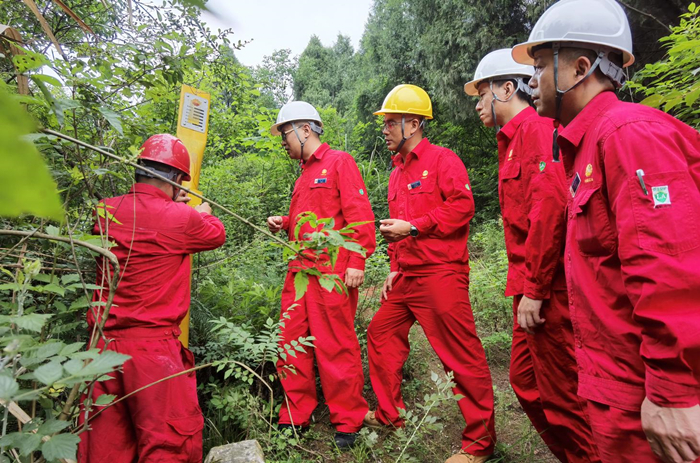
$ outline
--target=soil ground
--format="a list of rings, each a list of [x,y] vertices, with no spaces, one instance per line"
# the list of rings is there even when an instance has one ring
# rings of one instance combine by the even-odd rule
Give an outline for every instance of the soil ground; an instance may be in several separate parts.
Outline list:
[[[498,443],[492,462],[521,463],[531,462],[554,463],[558,461],[549,451],[535,431],[519,404],[510,386],[508,376],[508,359],[502,354],[489,357],[496,399],[496,427]],[[390,431],[379,430],[377,442],[370,447],[362,443],[354,451],[338,452],[333,443],[334,428],[329,423],[328,408],[321,404],[313,415],[314,425],[301,443],[299,450],[308,456],[308,461],[324,461],[344,463],[357,462],[383,462],[406,461],[405,459],[397,460],[401,450],[396,441],[389,438]],[[455,401],[446,401],[430,412],[443,426],[442,430],[420,433],[409,449],[414,461],[429,463],[442,463],[452,454],[459,450],[461,433],[464,422]],[[427,341],[420,327],[416,324],[411,331],[412,352],[407,363],[410,374],[405,378],[402,389],[407,407],[419,413],[412,405],[422,401],[424,396],[435,392],[435,385],[430,379],[432,371],[442,375],[442,365]],[[376,404],[376,400],[368,384],[365,389],[365,396],[372,409]]]

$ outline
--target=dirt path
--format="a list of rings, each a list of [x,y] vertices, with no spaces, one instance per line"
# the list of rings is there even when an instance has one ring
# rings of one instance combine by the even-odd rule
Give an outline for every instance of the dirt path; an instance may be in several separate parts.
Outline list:
[[[558,461],[549,451],[532,427],[510,388],[507,367],[502,359],[498,361],[490,360],[496,400],[496,424],[498,441],[496,453],[491,461],[495,463],[554,463]],[[319,406],[313,417],[315,422],[311,431],[301,445],[308,450],[303,461],[323,461],[344,463],[395,462],[403,447],[391,433],[381,430],[376,435],[376,441],[371,445],[363,443],[352,451],[340,453],[331,446],[334,430],[329,422],[327,406]],[[407,450],[412,459],[403,458],[399,461],[416,461],[422,463],[441,463],[460,448],[463,419],[455,402],[447,401],[428,413],[444,426],[440,431],[419,432]],[[442,375],[442,366],[419,326],[415,326],[411,333],[412,351],[405,369],[405,377],[402,389],[407,408],[421,414],[418,403],[423,403],[425,395],[435,393],[435,385],[430,379],[432,371]],[[371,408],[375,406],[376,400],[367,379],[365,395]]]

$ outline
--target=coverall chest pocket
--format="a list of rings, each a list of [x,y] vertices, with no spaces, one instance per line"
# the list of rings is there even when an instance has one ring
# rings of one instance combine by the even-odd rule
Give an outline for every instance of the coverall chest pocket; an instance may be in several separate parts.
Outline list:
[[[409,210],[412,218],[417,218],[437,207],[441,204],[441,198],[439,194],[436,190],[436,184],[435,179],[420,179],[420,186],[413,186],[408,192]]]
[[[644,195],[636,176],[629,179],[629,185],[640,248],[648,251],[657,252],[669,255],[675,255],[696,248],[700,245],[700,231],[698,227],[698,207],[700,207],[700,194],[694,184],[687,171],[671,172],[645,175],[644,179],[648,194]]]
[[[323,177],[325,178],[316,178],[311,180],[309,187],[310,203],[316,205],[325,205],[330,204],[335,200],[338,195],[336,189],[334,188],[335,182],[333,178]]]
[[[509,161],[505,165],[500,171],[502,193],[501,204],[504,211],[512,210],[522,204],[525,198],[522,192],[521,171],[520,162]]]
[[[607,211],[606,202],[599,187],[579,191],[573,201],[574,226],[576,241],[582,254],[590,256],[606,256],[615,253],[617,249],[617,241]]]

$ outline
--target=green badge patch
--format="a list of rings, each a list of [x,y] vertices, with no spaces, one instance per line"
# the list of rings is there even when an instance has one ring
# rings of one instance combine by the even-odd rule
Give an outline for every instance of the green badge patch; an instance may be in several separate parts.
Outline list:
[[[465,187],[469,192],[471,189],[469,184],[465,184]]]
[[[664,186],[652,187],[652,191],[654,202],[654,207],[664,206],[671,205],[671,203],[669,187],[666,185]]]
[[[546,166],[546,162],[542,161],[539,164],[539,168],[540,172],[544,171],[544,170]]]
[[[364,195],[364,190],[362,189],[359,190],[360,195]]]

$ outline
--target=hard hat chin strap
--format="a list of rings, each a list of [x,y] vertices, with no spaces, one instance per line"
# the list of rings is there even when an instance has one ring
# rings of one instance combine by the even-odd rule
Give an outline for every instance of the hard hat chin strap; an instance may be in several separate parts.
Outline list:
[[[493,89],[493,85],[494,79],[489,79],[489,87],[492,94],[491,109],[492,117],[497,133],[501,128],[498,123],[495,110],[495,102],[507,102],[511,101],[518,91],[521,90],[529,94],[532,91],[525,88],[529,89],[529,86],[523,84],[522,78],[514,77],[503,76],[498,79],[508,81],[512,79],[515,79],[517,83],[517,87],[511,95],[507,99],[503,100],[498,97]]]
[[[416,134],[415,132],[411,135],[409,137],[405,137],[405,114],[403,114],[401,120],[401,133],[402,139],[398,146],[396,150],[397,154],[401,149],[407,140],[411,138]],[[423,128],[425,124],[425,119],[422,119],[420,123],[419,128]]]
[[[618,89],[624,81],[624,74],[621,68],[610,61],[605,50],[593,49],[599,54],[584,77],[566,90],[559,90],[559,50],[563,47],[559,41],[552,44],[552,52],[554,55],[554,87],[557,91],[555,124],[552,142],[552,160],[559,163],[559,145],[556,140],[559,135],[559,122],[561,119],[562,100],[566,94],[580,85],[594,73],[599,67],[601,72],[612,81],[613,85]]]
[[[141,164],[141,167],[136,169],[135,172],[137,175],[149,178],[154,178],[159,179],[156,175],[164,177],[176,183],[178,178],[181,174],[180,171],[172,169],[168,170],[162,170],[157,168],[153,166],[148,166]],[[180,190],[179,188],[174,187],[174,193],[172,197],[173,201],[175,201],[179,194]]]
[[[303,152],[305,144],[308,140],[309,137],[306,137],[303,142],[296,128],[295,122],[292,122],[292,128],[300,144],[301,148],[300,161],[303,161]]]

